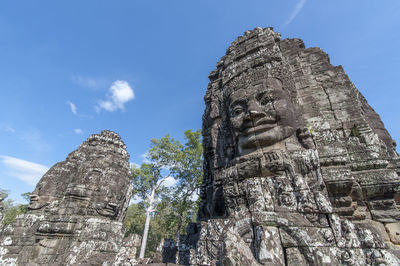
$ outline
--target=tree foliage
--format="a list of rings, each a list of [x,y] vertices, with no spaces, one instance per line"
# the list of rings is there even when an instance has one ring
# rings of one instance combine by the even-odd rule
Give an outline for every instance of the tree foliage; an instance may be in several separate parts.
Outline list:
[[[171,221],[171,225],[175,224],[175,236],[177,242],[180,234],[185,232],[186,225],[190,222],[195,221],[198,209],[198,196],[197,194],[202,181],[203,174],[202,167],[203,161],[202,156],[203,152],[201,140],[201,134],[200,130],[193,132],[188,129],[185,133],[186,144],[177,152],[176,161],[172,170],[175,177],[178,181],[177,185],[173,189],[171,194],[170,205],[169,220]]]
[[[26,213],[27,209],[27,205],[25,204],[20,204],[16,205],[12,205],[4,210],[4,218],[2,222],[4,226],[10,224],[15,221],[16,217],[20,214]]]
[[[200,130],[196,131],[187,130],[185,133],[185,145],[182,144],[168,135],[160,139],[153,139],[149,150],[147,154],[147,160],[139,167],[132,167],[132,175],[133,193],[136,203],[129,207],[125,223],[128,233],[136,233],[143,236],[145,231],[146,215],[151,218],[149,225],[150,229],[148,235],[148,248],[145,254],[148,256],[155,251],[162,238],[167,238],[178,239],[180,233],[184,233],[187,223],[195,220],[198,208],[197,193],[202,180],[202,151],[201,134]],[[163,183],[168,178],[174,178],[176,182],[174,186],[164,186]]]
[[[11,199],[6,199],[8,195],[7,191],[3,190],[0,190],[0,198],[3,199],[0,203],[0,209],[2,209],[3,216],[3,220],[1,221],[4,226],[8,225],[15,221],[16,217],[20,214],[26,213],[28,205],[26,204],[17,204]],[[23,196],[28,193],[25,193],[21,195]]]
[[[171,171],[176,161],[177,152],[181,147],[182,145],[167,134],[166,136],[160,139],[153,139],[145,161],[139,168],[135,167],[132,168],[132,174],[133,194],[138,201],[143,204],[146,210],[146,219],[144,224],[144,228],[142,236],[142,241],[139,258],[144,258],[150,225],[150,222],[159,202],[168,194],[168,188],[162,184],[169,178],[172,178]]]
[[[148,236],[147,244],[145,252],[145,257],[149,258],[153,257],[155,251],[163,238],[169,238],[174,232],[168,229],[168,221],[165,220],[165,208],[159,206],[164,205],[163,201],[159,203],[157,210],[153,215],[150,224],[150,228]],[[146,210],[143,204],[134,203],[129,206],[125,220],[126,236],[132,233],[142,235],[144,230],[144,226],[146,218]],[[173,232],[168,236],[168,231]]]

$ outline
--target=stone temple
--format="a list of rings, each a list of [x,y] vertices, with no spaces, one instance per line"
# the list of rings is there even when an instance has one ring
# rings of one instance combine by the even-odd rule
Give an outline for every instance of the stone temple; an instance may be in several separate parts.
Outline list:
[[[235,40],[209,76],[210,80],[205,97],[206,108],[203,119],[204,171],[198,222],[188,225],[187,232],[176,245],[169,241],[160,246],[160,254],[169,254],[159,261],[190,265],[400,265],[400,159],[394,142],[377,114],[351,82],[341,66],[332,66],[326,53],[318,48],[306,48],[300,39],[282,39],[272,28],[255,28]],[[101,134],[93,135],[64,161],[53,166],[40,181],[32,196],[28,213],[18,216],[15,223],[4,228],[0,236],[0,265],[136,265],[135,249],[141,241],[137,236],[131,236],[123,240],[124,231],[122,224],[130,197],[128,156],[125,146],[116,133],[104,130]]]
[[[394,142],[377,114],[351,82],[341,66],[331,66],[328,55],[318,48],[306,48],[301,39],[289,39],[281,40],[280,35],[269,28],[257,28],[247,32],[233,42],[210,75],[210,82],[205,96],[206,108],[203,118],[204,170],[199,217],[200,224],[191,224],[180,248],[180,263],[205,265],[399,265],[400,223],[399,195],[400,181],[400,165]]]
[[[14,223],[4,228],[0,236],[0,265],[99,265],[114,262],[115,256],[121,251],[126,251],[132,239],[128,239],[124,246],[123,241],[124,232],[122,223],[125,216],[131,194],[130,184],[129,157],[125,145],[121,140],[118,134],[108,131],[104,131],[100,134],[94,134],[76,150],[69,154],[65,161],[56,164],[43,176],[32,193],[27,214],[19,215]]]

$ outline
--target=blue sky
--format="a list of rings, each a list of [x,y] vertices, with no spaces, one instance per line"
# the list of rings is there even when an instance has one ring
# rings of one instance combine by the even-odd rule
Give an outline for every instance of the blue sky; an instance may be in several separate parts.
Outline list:
[[[396,141],[400,142],[399,90],[398,80],[400,72],[400,0],[375,1],[355,0],[322,1],[318,0],[294,0],[280,1],[253,0],[151,1],[106,1],[96,0],[74,1],[21,1],[3,0],[0,5],[0,188],[9,190],[11,198],[21,202],[20,194],[33,190],[36,183],[47,168],[62,160],[91,134],[107,129],[115,131],[121,135],[131,155],[131,162],[141,163],[152,138],[159,138],[168,133],[182,141],[184,129],[201,129],[201,118],[204,108],[203,98],[208,82],[208,75],[233,40],[248,29],[271,26],[285,38],[302,38],[307,47],[319,46],[330,55],[332,65],[342,65],[352,81],[382,118],[388,131]]]

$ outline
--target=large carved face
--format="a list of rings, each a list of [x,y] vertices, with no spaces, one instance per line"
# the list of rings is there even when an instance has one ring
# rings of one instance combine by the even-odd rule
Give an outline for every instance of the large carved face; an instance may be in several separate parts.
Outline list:
[[[230,119],[235,136],[239,156],[249,153],[261,148],[270,146],[285,139],[293,134],[296,128],[295,124],[294,107],[287,92],[283,90],[281,81],[275,78],[268,78],[268,79],[260,81],[250,86],[235,91],[230,97],[229,105]]]

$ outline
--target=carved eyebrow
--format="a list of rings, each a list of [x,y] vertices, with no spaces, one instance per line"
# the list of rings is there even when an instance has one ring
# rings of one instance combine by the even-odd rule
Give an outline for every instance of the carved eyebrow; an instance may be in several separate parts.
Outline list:
[[[230,104],[229,108],[233,108],[231,107],[241,104],[239,105],[243,105],[247,103],[247,99],[243,98],[241,99],[239,99],[234,101]]]

